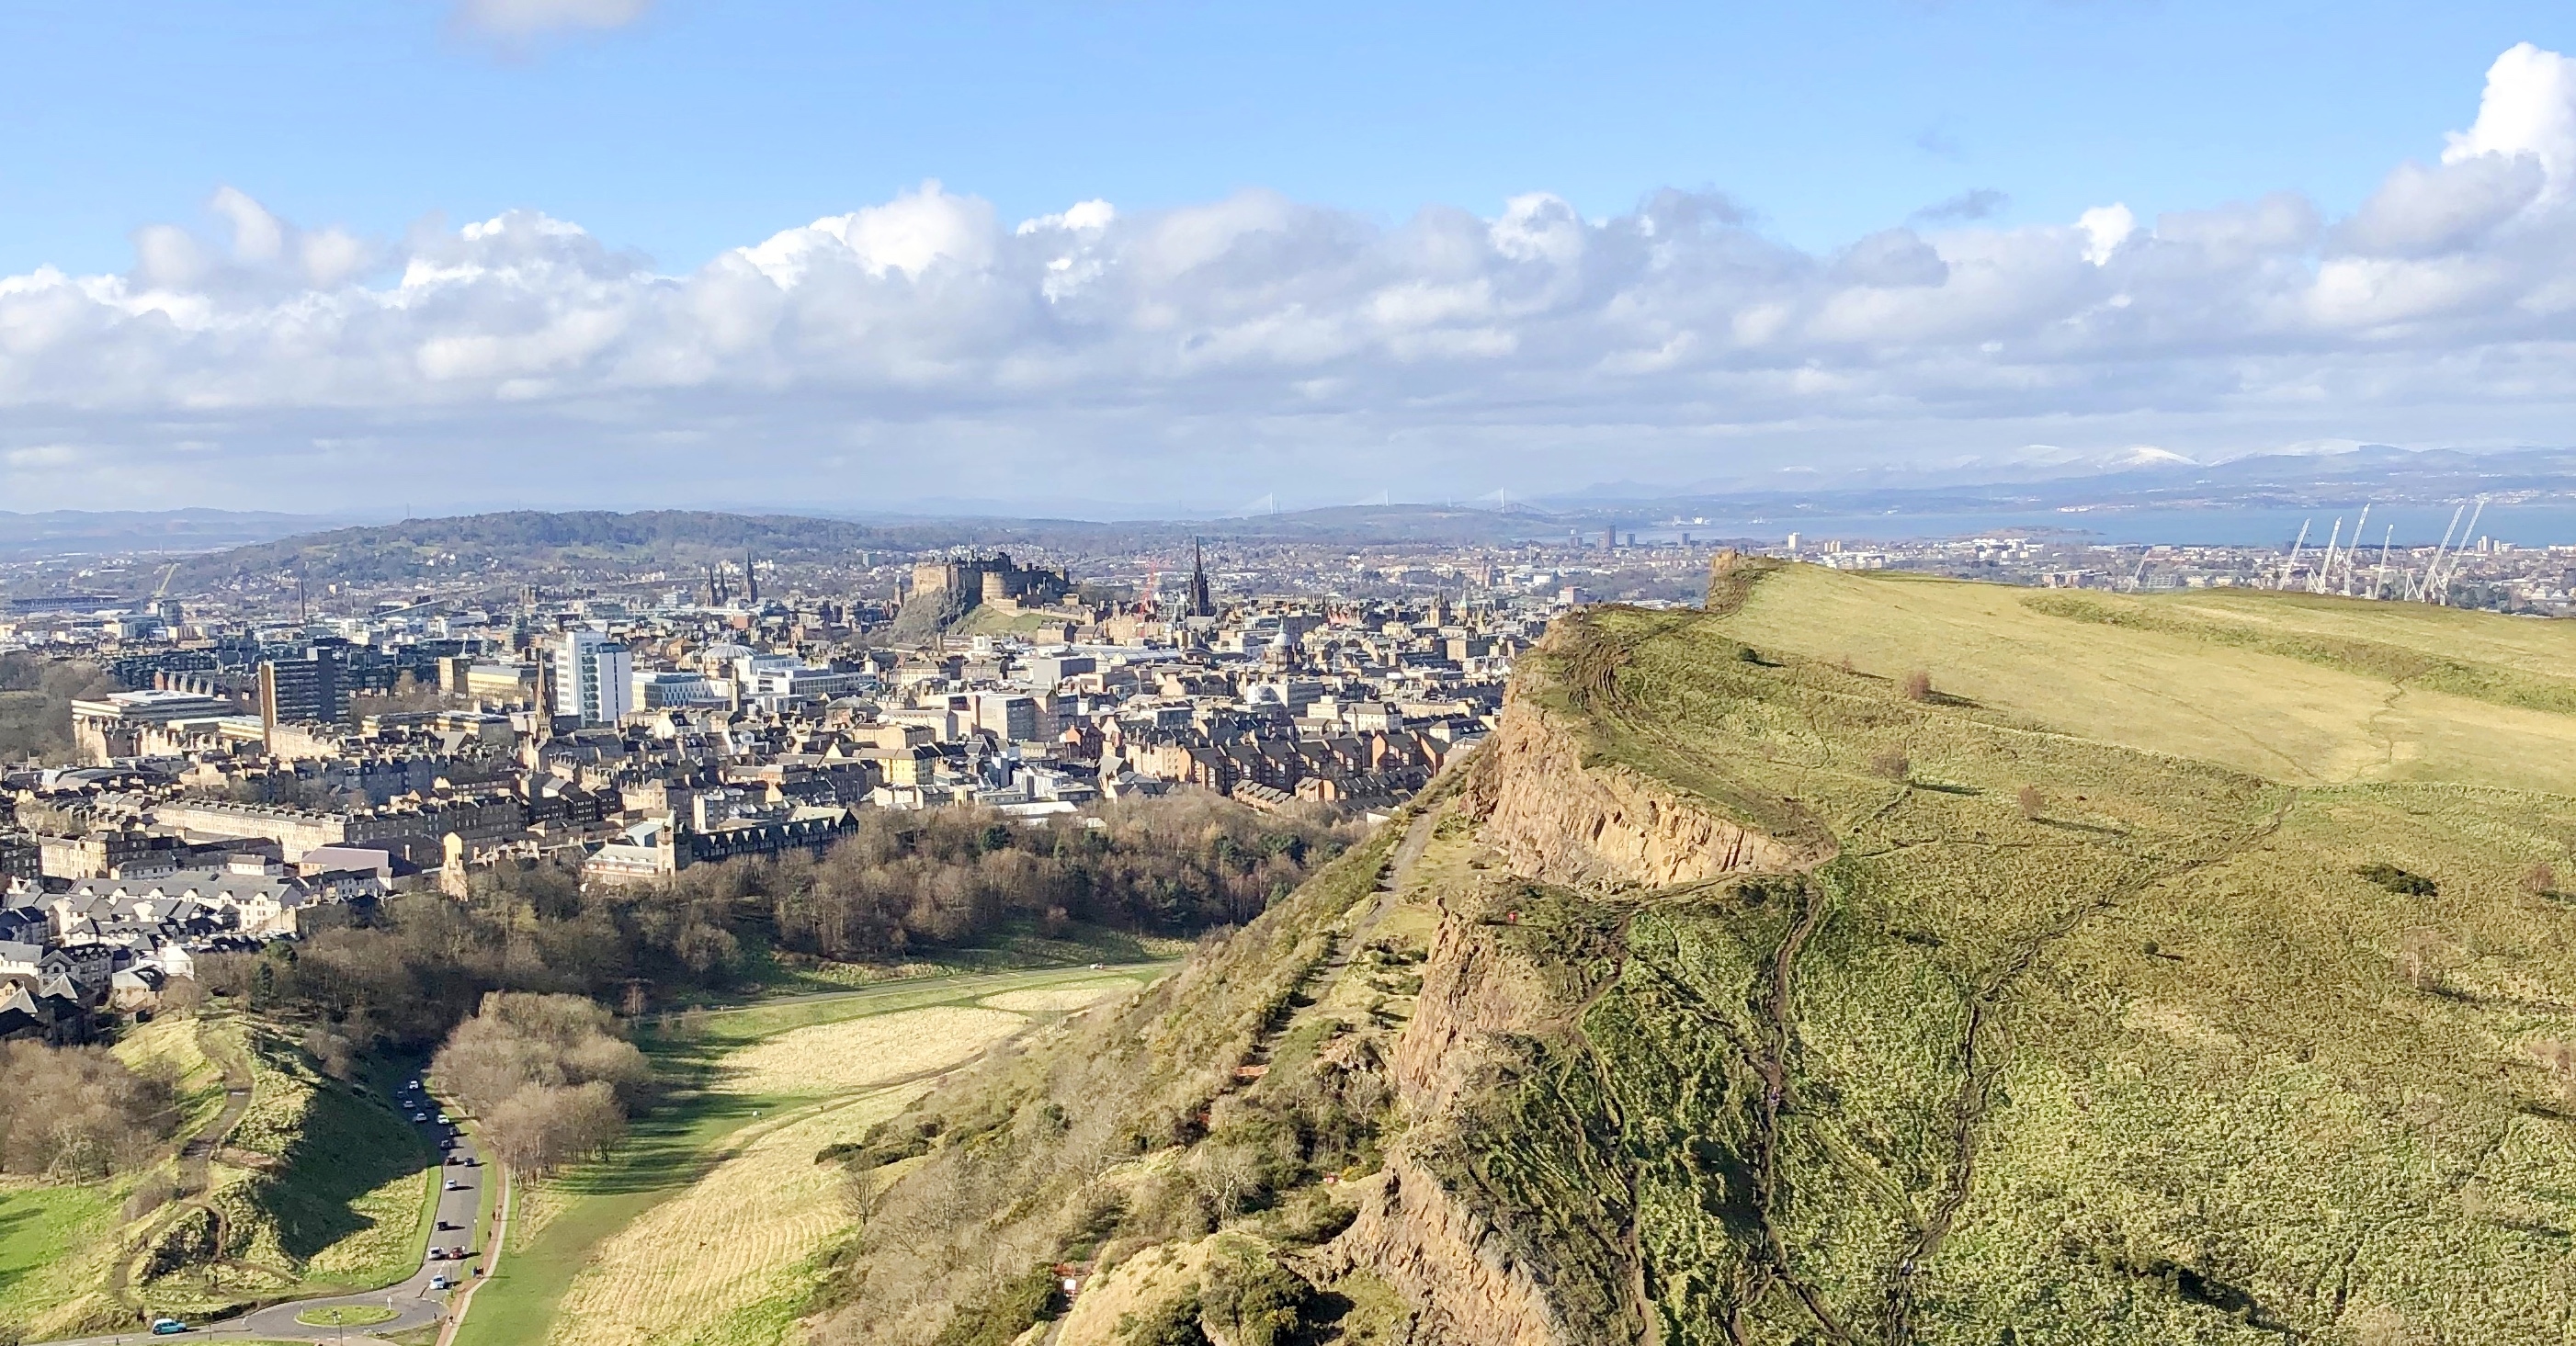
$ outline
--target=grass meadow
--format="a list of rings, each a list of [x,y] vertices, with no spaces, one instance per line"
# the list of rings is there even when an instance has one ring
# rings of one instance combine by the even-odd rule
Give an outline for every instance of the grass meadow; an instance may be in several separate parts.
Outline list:
[[[665,1343],[760,1341],[762,1332],[784,1331],[805,1291],[799,1265],[851,1220],[834,1202],[839,1169],[814,1164],[815,1151],[855,1135],[912,1097],[891,1082],[960,1064],[1036,1019],[976,1005],[983,997],[1097,982],[1103,974],[1080,968],[957,976],[773,1001],[679,1018],[641,1039],[668,1091],[633,1121],[628,1138],[603,1159],[518,1188],[508,1249],[499,1272],[477,1294],[457,1339],[461,1346],[518,1346],[551,1340]],[[816,1200],[761,1198],[782,1181]],[[692,1291],[672,1295],[672,1277]]]
[[[1624,951],[1571,1041],[1505,1094],[1523,1123],[1549,1109],[1640,1120],[1631,1218],[1667,1343],[1842,1338],[1975,1342],[2561,1342],[2576,1326],[2562,1271],[2576,1236],[2576,1074],[2558,1045],[2576,1040],[2576,903],[2551,876],[2576,873],[2576,699],[2554,711],[2576,626],[2347,601],[2234,593],[2129,599],[1785,568],[1762,576],[1731,614],[1595,613],[1558,647],[1554,703],[1577,717],[1596,757],[1634,767],[1739,820],[1831,837],[1835,857],[1806,876],[1532,902],[1525,955],[1544,967],[1612,912]],[[1522,1125],[1487,1137],[1507,1151],[1477,1178],[1533,1223],[1568,1196],[1552,1175],[1622,1167],[1558,1127]]]

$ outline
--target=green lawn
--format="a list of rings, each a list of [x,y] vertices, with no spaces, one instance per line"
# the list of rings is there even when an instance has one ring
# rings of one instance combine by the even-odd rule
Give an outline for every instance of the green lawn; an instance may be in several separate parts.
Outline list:
[[[0,1325],[17,1321],[52,1303],[58,1291],[45,1274],[74,1246],[85,1244],[114,1222],[115,1198],[108,1186],[95,1184],[51,1187],[0,1187]]]
[[[967,1004],[1001,991],[1043,987],[1097,976],[1087,967],[986,974],[963,974],[843,992],[804,996],[695,1015],[692,1031],[645,1035],[641,1041],[661,1077],[675,1085],[662,1102],[634,1120],[629,1136],[607,1159],[549,1179],[534,1199],[555,1206],[536,1235],[524,1239],[515,1227],[499,1272],[474,1294],[459,1346],[531,1346],[544,1340],[563,1295],[603,1241],[654,1206],[686,1189],[725,1155],[729,1138],[757,1121],[816,1101],[810,1098],[756,1097],[698,1089],[727,1052],[790,1030],[912,1009]],[[514,1203],[514,1227],[525,1206]]]

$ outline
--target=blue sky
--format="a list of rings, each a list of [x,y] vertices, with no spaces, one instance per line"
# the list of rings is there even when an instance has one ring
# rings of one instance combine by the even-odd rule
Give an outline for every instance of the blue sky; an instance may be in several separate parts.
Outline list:
[[[2514,42],[2576,43],[2576,8],[2533,4],[1904,3],[1743,5],[973,3],[894,5],[659,1],[627,28],[499,49],[428,0],[195,4],[14,0],[0,19],[0,46],[18,54],[0,91],[0,269],[122,270],[135,227],[196,217],[207,194],[228,183],[290,218],[390,235],[433,210],[458,220],[538,208],[681,269],[722,249],[934,179],[1026,217],[1099,196],[1131,209],[1194,203],[1249,186],[1395,218],[1433,201],[1488,212],[1514,193],[1551,190],[1600,217],[1664,186],[1723,191],[1802,247],[1831,247],[1973,188],[2006,193],[2001,220],[2060,220],[2112,199],[2146,214],[2291,188],[2349,210],[2399,156],[2428,154],[2475,110],[2473,74]]]
[[[1949,3],[1734,5],[729,4],[681,0],[352,0],[195,5],[13,0],[0,27],[0,498],[22,506],[110,504],[556,504],[1168,501],[1198,505],[1537,494],[1602,481],[1774,485],[1862,470],[1953,474],[2382,443],[2471,447],[2563,442],[2576,394],[2576,11],[2514,4]]]

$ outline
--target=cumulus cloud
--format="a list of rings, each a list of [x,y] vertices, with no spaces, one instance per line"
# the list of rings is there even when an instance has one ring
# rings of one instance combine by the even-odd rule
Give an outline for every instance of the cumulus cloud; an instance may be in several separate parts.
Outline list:
[[[2467,131],[2450,134],[2443,158],[2447,164],[2484,156],[2532,156],[2545,170],[2553,195],[2564,195],[2576,170],[2576,61],[2525,42],[2505,51],[2490,67],[2477,119]]]
[[[2198,457],[2298,441],[2561,439],[2576,390],[2576,208],[2555,197],[2576,91],[2560,57],[2518,48],[2495,63],[2479,113],[2434,164],[2405,162],[2347,219],[2290,192],[2145,219],[2117,203],[2059,222],[2000,228],[1977,192],[1829,251],[1790,247],[1725,196],[1664,190],[1600,219],[1545,191],[1511,197],[1484,213],[1439,205],[1391,222],[1256,191],[1176,208],[1125,211],[1095,200],[1011,223],[982,198],[932,182],[669,271],[536,210],[376,242],[283,219],[240,188],[215,193],[205,228],[147,227],[124,274],[0,276],[0,493],[56,503],[194,499],[316,507],[387,498],[618,504],[692,499],[861,504],[920,498],[1234,500],[1274,490],[1340,499],[1354,484],[1450,494],[1572,486],[1610,477],[1697,481],[1738,469],[2003,451],[2042,439],[2082,454],[2147,443]]]
[[[2497,226],[2519,214],[2537,200],[2546,184],[2546,172],[2536,155],[2481,153],[2454,157],[2437,167],[2408,162],[2396,169],[2340,230],[2340,240],[2351,250],[2365,254],[2418,257],[2462,250],[2478,244]]]
[[[2134,233],[2136,227],[2134,215],[2124,204],[2115,204],[2086,210],[2079,217],[2077,224],[2086,237],[2085,260],[2096,266],[2105,265],[2120,245]]]

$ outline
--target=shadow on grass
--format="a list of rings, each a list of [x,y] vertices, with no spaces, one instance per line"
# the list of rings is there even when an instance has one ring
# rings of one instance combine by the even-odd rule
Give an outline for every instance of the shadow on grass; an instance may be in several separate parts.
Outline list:
[[[275,1222],[281,1247],[300,1262],[355,1234],[374,1227],[376,1219],[353,1208],[359,1199],[387,1184],[431,1168],[432,1154],[414,1130],[383,1105],[361,1098],[344,1086],[325,1084],[319,1087],[304,1125],[284,1156],[285,1167],[276,1181],[256,1185],[251,1200]]]
[[[38,1222],[43,1211],[33,1200],[0,1205],[0,1247],[6,1247],[21,1227]],[[5,1294],[11,1286],[35,1269],[31,1267],[15,1272],[0,1269],[0,1294]]]
[[[631,1194],[684,1186],[699,1180],[721,1160],[721,1147],[709,1145],[705,1132],[708,1122],[740,1123],[776,1106],[762,1099],[733,1094],[691,1091],[673,1093],[638,1117],[612,1159],[566,1171],[551,1180],[561,1191],[588,1196]]]

